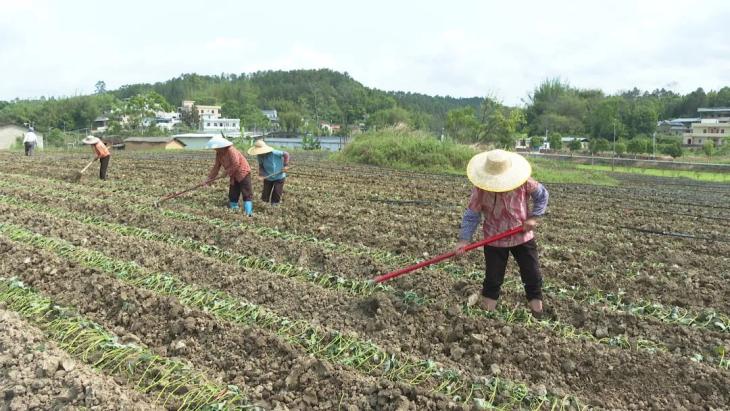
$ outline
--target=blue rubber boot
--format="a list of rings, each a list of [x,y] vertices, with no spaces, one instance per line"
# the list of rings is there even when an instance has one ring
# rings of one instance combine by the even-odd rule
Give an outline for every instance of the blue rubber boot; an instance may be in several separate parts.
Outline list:
[[[246,215],[250,217],[254,216],[253,215],[253,205],[252,201],[245,201],[244,204],[244,210]]]
[[[235,211],[239,210],[239,206],[238,202],[229,202],[229,206],[230,210]]]

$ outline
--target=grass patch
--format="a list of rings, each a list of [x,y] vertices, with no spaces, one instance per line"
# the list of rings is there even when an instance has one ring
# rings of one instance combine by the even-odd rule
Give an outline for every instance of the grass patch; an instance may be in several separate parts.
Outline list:
[[[441,142],[425,132],[390,128],[379,131],[366,133],[357,137],[344,148],[341,152],[334,155],[334,159],[347,162],[380,166],[406,170],[410,170],[441,173],[463,174],[467,164],[476,151],[470,147],[449,141]]]
[[[341,152],[334,155],[333,160],[386,167],[405,170],[463,175],[469,160],[478,152],[471,147],[449,141],[441,142],[424,132],[390,128],[381,131],[366,133],[356,138]],[[617,181],[603,172],[578,169],[575,164],[553,160],[537,159],[529,159],[533,166],[533,177],[539,181],[551,183],[575,183],[609,185],[616,185]]]
[[[673,178],[684,178],[698,181],[713,182],[722,182],[726,183],[730,182],[730,174],[724,173],[719,173],[703,171],[681,170],[675,170],[647,168],[616,166],[612,172],[646,175]],[[611,166],[605,165],[582,165],[576,165],[579,169],[587,171],[612,171]]]
[[[614,186],[618,184],[617,181],[602,170],[597,170],[583,169],[577,164],[565,161],[555,160],[551,160],[540,158],[528,158],[533,167],[533,178],[544,183],[562,183],[583,184],[606,185]]]

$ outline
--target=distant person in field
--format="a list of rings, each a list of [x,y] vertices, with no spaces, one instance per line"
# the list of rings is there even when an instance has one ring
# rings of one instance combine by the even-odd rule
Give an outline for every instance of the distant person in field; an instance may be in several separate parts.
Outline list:
[[[465,246],[470,243],[483,215],[483,231],[486,238],[522,225],[524,231],[494,242],[484,247],[485,264],[485,276],[479,305],[483,310],[495,311],[510,252],[517,261],[530,310],[538,318],[543,311],[542,294],[542,280],[534,231],[538,224],[539,218],[545,214],[548,202],[549,194],[544,186],[531,178],[531,166],[522,155],[501,150],[493,150],[478,154],[471,159],[467,167],[467,176],[474,185],[468,205],[463,217],[456,250],[457,254],[463,254]],[[532,199],[532,210],[528,208],[528,201]]]
[[[34,128],[29,126],[28,131],[24,135],[23,143],[25,151],[25,156],[32,156],[34,149],[37,144],[37,136],[34,132]]]
[[[209,140],[206,146],[209,149],[215,149],[216,153],[215,162],[205,182],[206,185],[210,184],[217,176],[221,166],[222,166],[230,178],[229,193],[229,208],[234,211],[239,209],[239,195],[243,200],[244,212],[248,217],[253,217],[253,204],[252,199],[253,193],[250,172],[250,166],[243,154],[233,146],[231,142],[221,136],[215,136]]]
[[[98,138],[90,135],[83,139],[82,144],[91,145],[96,157],[94,158],[100,160],[100,170],[99,177],[102,181],[107,179],[107,172],[110,160],[111,155],[106,145]]]
[[[263,184],[261,199],[265,202],[276,206],[281,202],[290,156],[288,152],[276,150],[269,146],[262,140],[258,139],[248,151],[248,155],[256,155],[258,164],[258,178]]]

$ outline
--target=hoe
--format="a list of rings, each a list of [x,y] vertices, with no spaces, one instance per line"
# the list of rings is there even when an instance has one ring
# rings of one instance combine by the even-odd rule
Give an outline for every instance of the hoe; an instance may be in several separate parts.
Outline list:
[[[93,164],[96,159],[92,159],[83,169],[74,173],[70,178],[71,181],[76,182],[80,181],[82,176],[89,167]]]
[[[212,182],[223,178],[228,176],[224,174],[211,180],[207,180],[203,182],[182,191],[166,195],[155,202],[154,205],[155,207],[159,207],[162,202],[178,197],[184,194],[198,189]]]
[[[424,267],[432,265],[455,256],[457,251],[452,251],[437,256],[428,260],[376,277],[373,281],[376,283],[381,283],[394,278],[411,272]],[[464,252],[470,251],[509,236],[519,233],[523,231],[523,227],[519,226],[479,241],[469,244],[464,247]]]

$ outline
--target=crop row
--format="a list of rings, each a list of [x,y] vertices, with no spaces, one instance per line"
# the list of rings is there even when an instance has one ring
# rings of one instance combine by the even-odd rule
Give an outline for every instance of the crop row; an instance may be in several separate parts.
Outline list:
[[[326,330],[303,321],[293,321],[240,298],[235,298],[222,291],[212,290],[186,284],[169,274],[149,271],[134,263],[112,259],[99,252],[75,246],[65,241],[36,234],[12,224],[0,223],[0,232],[13,240],[51,251],[63,257],[116,276],[124,282],[159,293],[177,297],[182,303],[209,313],[220,319],[242,324],[253,325],[267,329],[300,346],[315,357],[354,368],[369,375],[415,385],[425,385],[437,392],[445,394],[459,401],[469,402],[475,401],[497,406],[513,406],[518,405],[539,408],[548,404],[576,403],[576,399],[571,397],[561,398],[537,395],[529,391],[526,386],[494,377],[481,381],[469,381],[457,371],[446,369],[429,360],[419,360],[386,351],[370,342],[363,341],[354,336]]]
[[[470,316],[482,316],[501,320],[508,323],[518,323],[530,327],[536,327],[546,329],[563,338],[581,339],[614,347],[619,347],[625,349],[646,350],[651,352],[658,351],[666,351],[666,347],[661,343],[644,338],[629,338],[625,335],[608,336],[599,338],[588,332],[579,330],[573,325],[549,319],[536,321],[524,307],[511,308],[501,305],[497,311],[490,313],[472,307],[464,306],[463,311]],[[76,220],[84,224],[110,230],[125,236],[129,236],[162,242],[176,246],[183,246],[224,262],[246,261],[246,257],[191,240],[183,239],[167,234],[156,233],[149,230],[131,226],[106,222],[100,218],[48,207],[6,196],[0,196],[0,203],[13,204],[28,210],[38,211],[42,215],[50,215],[56,217]],[[395,294],[409,303],[424,304],[429,302],[412,291]],[[285,275],[291,272],[307,272],[303,268],[287,264],[285,273],[279,273]],[[362,292],[362,288],[346,288],[351,293]],[[324,284],[314,282],[321,286],[332,286],[331,281]],[[381,291],[396,292],[390,288],[382,288]],[[255,266],[247,268],[260,268],[265,269],[269,266]],[[436,301],[435,297],[431,296],[429,301]],[[331,274],[324,278],[334,278]],[[708,358],[710,362],[714,362],[712,358]]]
[[[40,328],[63,349],[82,361],[112,375],[119,375],[138,390],[144,393],[157,393],[156,400],[161,401],[163,408],[169,404],[179,409],[238,409],[249,408],[245,397],[237,386],[230,385],[226,386],[212,381],[203,374],[192,369],[184,363],[156,355],[149,350],[133,344],[123,344],[118,342],[116,337],[97,324],[79,315],[68,308],[56,305],[52,300],[44,297],[14,278],[0,277],[0,299],[7,308],[16,312]]]
[[[629,301],[620,291],[613,293],[606,293],[596,289],[584,289],[578,286],[557,286],[551,287],[548,283],[547,287],[559,291],[558,296],[562,298],[570,298],[580,301],[587,301],[593,304],[609,304],[615,309],[655,318],[668,323],[695,326],[723,332],[730,330],[730,319],[726,316],[710,310],[694,313],[684,308],[673,306],[665,306],[659,303],[640,300]],[[319,240],[315,237],[298,235],[264,227],[254,228],[256,234],[291,241],[307,242],[330,249],[335,248],[342,252],[353,251],[351,246],[342,246],[337,243]],[[164,209],[158,211],[164,215],[171,218],[184,221],[189,221],[232,230],[250,230],[251,226],[229,222],[216,218],[212,218],[176,211]],[[383,252],[370,253],[368,249],[358,248],[356,256],[366,253],[371,257],[389,265],[403,265],[408,259]],[[472,279],[478,279],[482,274],[478,272],[468,271],[454,264],[447,263],[434,267],[451,274],[456,278],[463,274]],[[141,205],[133,205],[132,208],[149,212],[157,209]]]
[[[604,305],[614,310],[656,319],[669,324],[676,324],[707,329],[713,331],[730,332],[730,318],[726,315],[707,309],[697,312],[676,306],[670,306],[635,298],[630,300],[620,289],[616,292],[607,292],[597,289],[588,289],[575,285],[561,285],[545,282],[545,292],[562,299],[570,299],[580,302],[586,302],[592,305]],[[365,247],[355,247],[313,237],[290,233],[266,227],[253,227],[247,224],[238,224],[215,218],[165,209],[159,209],[139,204],[129,205],[131,209],[147,212],[158,212],[167,217],[182,221],[189,221],[223,229],[251,231],[258,235],[289,241],[308,243],[331,250],[358,255],[366,255],[385,264],[396,266],[409,262],[406,258],[393,255],[385,251],[377,252]],[[478,281],[483,273],[465,270],[460,266],[449,263],[443,263],[432,268],[442,270],[456,278],[462,277]],[[80,199],[84,197],[57,191],[54,195],[67,196],[71,199]],[[354,287],[366,290],[370,287],[365,280]],[[22,190],[23,186],[0,182],[0,186],[7,184]],[[286,270],[286,264],[279,267]],[[513,288],[520,284],[512,283]]]

